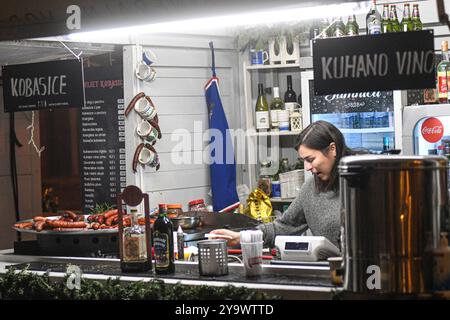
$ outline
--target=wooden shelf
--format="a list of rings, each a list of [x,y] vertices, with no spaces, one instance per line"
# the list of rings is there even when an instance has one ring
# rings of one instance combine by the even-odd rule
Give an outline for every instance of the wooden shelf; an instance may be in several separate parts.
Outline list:
[[[247,65],[245,68],[250,71],[253,70],[263,70],[290,69],[294,68],[303,69],[312,69],[312,58],[311,56],[307,56],[305,57],[300,57],[299,63],[285,64],[281,64],[259,65]]]
[[[293,201],[294,201],[295,198],[270,198],[270,201],[274,203],[289,203]]]
[[[257,132],[250,134],[253,136],[294,136],[298,135],[301,131],[268,131],[266,132]]]
[[[394,127],[384,127],[380,128],[370,128],[350,129],[342,128],[339,130],[343,133],[357,133],[361,134],[368,133],[383,133],[394,132]]]
[[[246,67],[247,70],[265,70],[276,69],[295,68],[300,68],[300,64],[274,64],[272,65],[251,65]]]

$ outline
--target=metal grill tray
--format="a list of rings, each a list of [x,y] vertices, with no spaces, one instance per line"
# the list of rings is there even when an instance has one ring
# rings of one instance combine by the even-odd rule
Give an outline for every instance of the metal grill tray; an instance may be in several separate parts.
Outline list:
[[[25,229],[17,228],[13,226],[13,229],[17,231],[17,232],[34,234],[41,235],[84,235],[107,234],[114,234],[118,233],[118,228],[110,229],[100,229],[96,230],[90,229],[76,229],[70,230],[72,229],[62,230],[43,230],[39,232],[35,230],[31,229]],[[26,219],[15,222],[20,223],[33,222],[33,219]],[[60,218],[60,216],[47,216],[48,219],[56,220]],[[88,215],[84,215],[84,222],[88,223],[87,220]]]

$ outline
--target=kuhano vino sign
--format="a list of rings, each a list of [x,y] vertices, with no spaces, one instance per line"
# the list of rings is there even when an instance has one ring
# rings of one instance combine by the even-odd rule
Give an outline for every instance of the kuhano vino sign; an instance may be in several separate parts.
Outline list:
[[[316,95],[356,92],[379,91],[410,89],[434,88],[436,84],[435,79],[434,48],[433,30],[393,33],[324,39],[317,39],[313,41],[313,52],[314,86]]]
[[[81,108],[84,104],[84,97],[83,74],[82,63],[77,60],[63,60],[59,61],[54,61],[38,63],[14,65],[2,66],[4,106],[5,112],[12,112],[73,107],[77,107]]]

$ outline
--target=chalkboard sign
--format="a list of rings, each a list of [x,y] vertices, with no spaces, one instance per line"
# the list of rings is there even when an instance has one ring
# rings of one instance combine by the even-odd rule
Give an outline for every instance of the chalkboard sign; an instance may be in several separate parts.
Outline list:
[[[84,98],[82,62],[75,60],[63,60],[38,63],[14,65],[2,66],[4,105],[4,112],[12,112],[73,107],[81,108],[84,104]]]
[[[313,40],[313,59],[315,94],[320,95],[338,93],[377,91],[430,88],[435,87],[434,41],[432,30],[422,31],[393,33],[324,39]]]
[[[80,157],[83,210],[87,212],[97,204],[106,203],[115,204],[117,195],[126,185],[125,156],[125,128],[123,82],[123,69],[122,64],[115,64],[111,66],[86,68],[85,75],[86,106],[80,110]]]

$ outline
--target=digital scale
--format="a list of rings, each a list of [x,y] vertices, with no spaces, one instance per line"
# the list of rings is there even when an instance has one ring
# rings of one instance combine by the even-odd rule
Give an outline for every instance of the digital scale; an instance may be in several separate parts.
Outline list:
[[[280,255],[281,261],[298,261],[311,262],[325,260],[329,257],[342,256],[338,248],[326,238],[322,236],[277,236],[275,239],[275,246]]]

